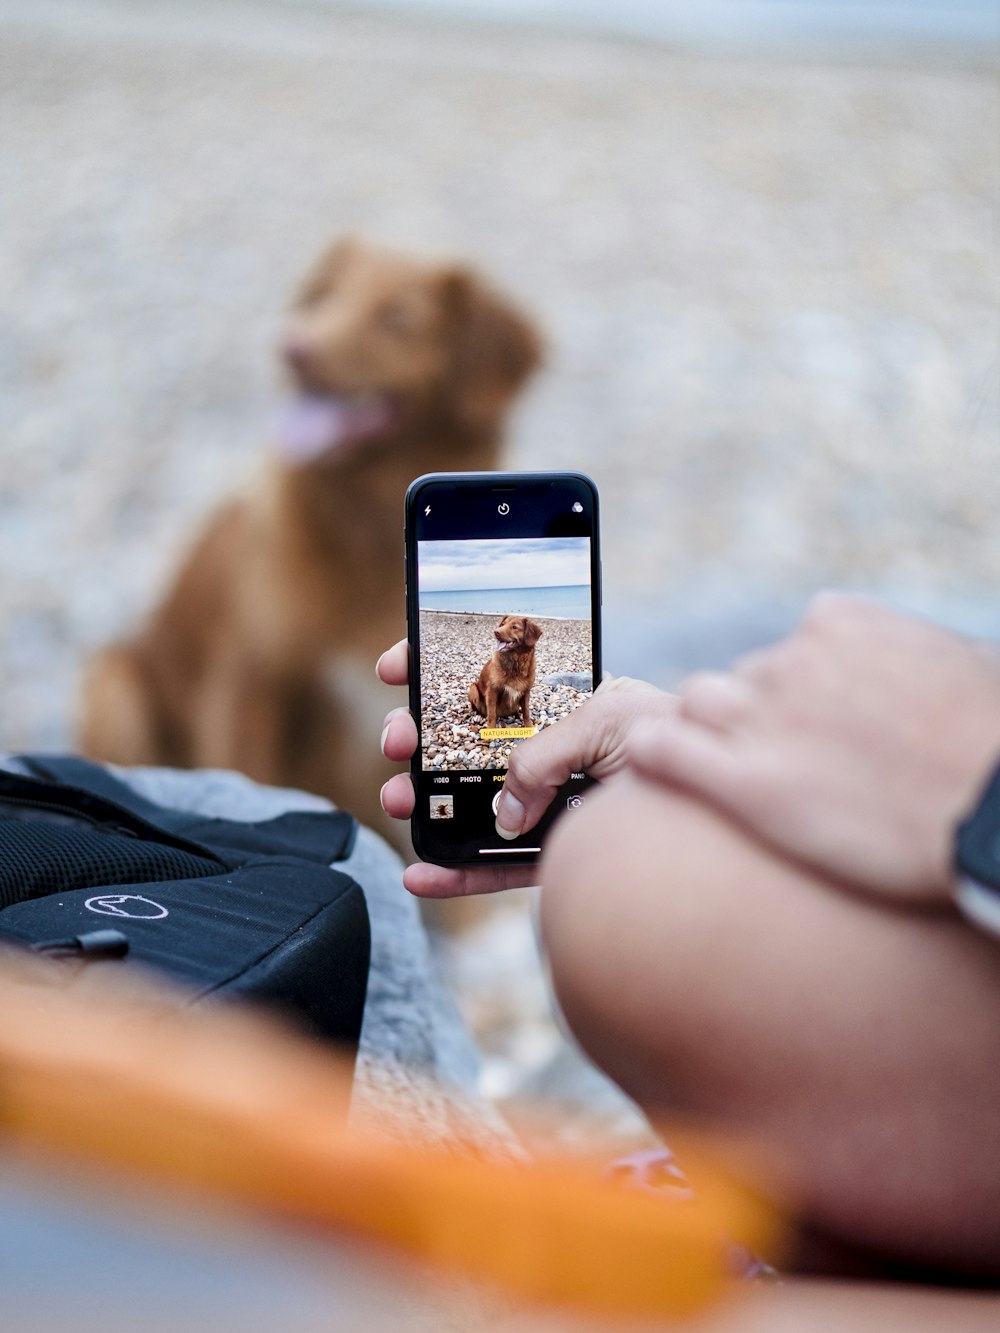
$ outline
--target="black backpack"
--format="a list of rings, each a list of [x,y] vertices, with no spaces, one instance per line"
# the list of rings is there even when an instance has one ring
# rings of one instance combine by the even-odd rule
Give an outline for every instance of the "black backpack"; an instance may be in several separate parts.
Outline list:
[[[370,957],[369,921],[363,893],[351,877],[329,866],[349,855],[357,829],[347,813],[291,812],[260,823],[242,823],[164,807],[142,797],[102,767],[77,758],[21,757],[34,778],[0,771],[0,940],[17,941],[43,953],[90,959],[123,958],[156,969],[184,985],[193,1002],[210,996],[253,999],[283,1010],[314,1035],[356,1048],[360,1032]]]

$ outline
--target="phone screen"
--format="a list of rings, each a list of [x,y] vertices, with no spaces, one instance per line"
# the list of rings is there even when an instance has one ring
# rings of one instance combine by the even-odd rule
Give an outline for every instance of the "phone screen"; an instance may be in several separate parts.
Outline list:
[[[581,773],[572,775],[541,825],[511,843],[495,834],[495,811],[512,752],[543,729],[557,724],[589,698],[600,675],[600,579],[596,489],[588,477],[567,473],[435,474],[415,481],[407,496],[407,586],[411,665],[411,708],[419,726],[420,744],[412,766],[416,798],[413,845],[424,859],[465,864],[530,860],[539,854],[545,831],[557,814],[580,809],[589,780]]]

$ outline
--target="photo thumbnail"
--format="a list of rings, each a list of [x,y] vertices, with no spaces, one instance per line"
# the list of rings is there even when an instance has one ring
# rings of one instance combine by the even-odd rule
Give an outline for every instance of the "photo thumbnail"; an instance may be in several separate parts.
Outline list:
[[[418,541],[422,768],[426,771],[505,769],[514,746],[575,710],[593,691],[590,553],[590,538],[512,538],[504,539]]]

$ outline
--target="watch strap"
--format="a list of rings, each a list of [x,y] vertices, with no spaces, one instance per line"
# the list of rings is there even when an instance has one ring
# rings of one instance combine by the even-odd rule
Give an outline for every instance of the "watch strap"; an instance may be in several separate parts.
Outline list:
[[[954,900],[959,910],[967,921],[1000,940],[1000,892],[970,879],[961,879],[954,896]]]
[[[973,810],[958,826],[955,844],[955,871],[958,884],[955,894],[955,903],[968,921],[1000,939],[1000,765],[993,772]]]

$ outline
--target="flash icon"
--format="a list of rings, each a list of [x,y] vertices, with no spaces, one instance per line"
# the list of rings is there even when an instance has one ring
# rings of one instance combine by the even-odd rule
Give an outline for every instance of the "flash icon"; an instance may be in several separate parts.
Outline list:
[[[425,516],[429,515],[431,511],[431,507],[429,504],[425,509]]]

